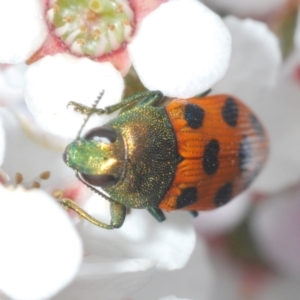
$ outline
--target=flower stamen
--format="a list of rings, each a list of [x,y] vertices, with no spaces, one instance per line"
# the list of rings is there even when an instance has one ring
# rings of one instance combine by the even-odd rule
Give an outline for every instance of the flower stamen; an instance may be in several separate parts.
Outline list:
[[[15,184],[18,185],[22,183],[23,181],[23,177],[21,173],[17,172],[15,175]]]
[[[51,171],[44,171],[46,172],[42,172],[39,177],[40,179],[45,180],[49,179],[51,173],[49,172]]]
[[[134,16],[128,0],[74,0],[70,1],[60,0],[54,0],[48,10],[47,15],[48,22],[54,34],[61,39],[64,44],[68,46],[71,52],[78,55],[87,55],[93,57],[98,57],[109,53],[122,47],[124,43],[128,42],[132,34],[134,25]]]

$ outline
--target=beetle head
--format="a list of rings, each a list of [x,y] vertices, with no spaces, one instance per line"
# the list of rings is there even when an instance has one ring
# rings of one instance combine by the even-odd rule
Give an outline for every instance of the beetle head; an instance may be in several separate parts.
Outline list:
[[[107,127],[97,127],[85,134],[83,138],[79,138],[75,140],[67,146],[63,155],[63,159],[68,166],[80,173],[84,180],[90,184],[102,187],[106,187],[117,183],[121,176],[124,170],[125,150],[123,140],[114,129]]]

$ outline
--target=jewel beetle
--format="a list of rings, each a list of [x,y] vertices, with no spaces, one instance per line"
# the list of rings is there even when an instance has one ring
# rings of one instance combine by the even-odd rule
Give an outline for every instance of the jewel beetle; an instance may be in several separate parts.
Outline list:
[[[103,126],[94,128],[81,137],[82,126],[76,139],[66,147],[63,157],[66,164],[75,170],[77,177],[94,191],[110,201],[111,211],[111,223],[107,224],[93,218],[69,199],[61,199],[61,205],[74,210],[82,217],[103,228],[110,229],[121,227],[125,219],[127,208],[147,209],[159,222],[165,220],[164,211],[185,210],[197,215],[197,211],[213,209],[223,205],[247,188],[263,167],[268,155],[268,138],[264,128],[256,116],[248,107],[235,97],[228,95],[203,96],[187,99],[173,99],[168,105],[162,106],[166,99],[160,91],[147,91],[130,97],[117,104],[104,108],[88,107],[77,103],[71,102],[75,110],[87,115],[86,122],[91,114],[109,114],[121,108],[131,107]],[[94,187],[100,187],[102,192]]]

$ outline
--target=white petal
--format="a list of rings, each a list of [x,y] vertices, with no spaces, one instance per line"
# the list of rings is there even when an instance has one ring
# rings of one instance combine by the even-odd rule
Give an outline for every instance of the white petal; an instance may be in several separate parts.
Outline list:
[[[238,14],[247,16],[252,15],[262,15],[274,11],[286,2],[287,0],[245,0],[240,1],[232,0],[203,0],[208,5],[210,5],[216,9],[222,10],[226,12],[234,14]]]
[[[147,257],[152,259],[157,262],[157,267],[160,268],[172,270],[182,268],[187,262],[194,249],[196,240],[195,231],[191,222],[191,216],[185,212],[173,212],[169,214],[166,214],[167,219],[164,223],[159,223],[146,211],[141,211],[139,210],[132,213],[132,218],[130,215],[121,232],[126,240],[131,240],[134,244],[129,244],[125,247],[127,252],[138,257]],[[149,234],[154,235],[149,240]],[[138,248],[136,242],[140,243]]]
[[[260,22],[249,19],[243,20],[233,17],[226,17],[225,22],[232,36],[232,54],[229,68],[225,77],[213,87],[213,93],[227,93],[235,95],[255,109],[255,105],[259,105],[266,94],[275,83],[281,61],[281,55],[278,41],[274,34],[269,30],[265,24]]]
[[[223,234],[230,231],[238,225],[244,218],[250,207],[250,195],[247,193],[243,193],[232,200],[224,206],[214,210],[208,211],[200,211],[199,216],[195,219],[195,223],[197,230],[203,234],[210,236]]]
[[[7,65],[2,67],[2,69],[0,65],[0,103],[3,105],[11,105],[23,99],[24,79],[24,73],[27,67],[25,64],[18,64],[16,65]]]
[[[251,231],[256,244],[257,248],[266,261],[285,275],[292,276],[300,278],[300,263],[299,259],[300,245],[299,231],[300,209],[300,187],[298,186],[280,193],[271,197],[258,205],[254,212],[251,222]]]
[[[41,191],[36,190],[28,191],[24,191],[21,189],[10,191],[0,187],[0,204],[1,208],[0,229],[1,244],[0,251],[0,289],[6,294],[14,299],[42,299],[49,298],[67,285],[72,281],[76,274],[81,261],[82,253],[81,242],[77,233],[74,229],[66,213],[47,195]]]
[[[83,122],[84,116],[78,113],[74,112],[72,108],[67,108],[67,104],[71,101],[79,102],[88,106],[92,106],[99,94],[104,90],[104,94],[98,107],[105,107],[116,103],[121,100],[124,85],[123,80],[119,72],[109,63],[100,63],[94,62],[87,58],[79,58],[66,54],[58,54],[52,57],[47,56],[30,66],[26,74],[25,98],[29,109],[40,124],[51,133],[74,139]],[[103,124],[116,115],[116,113],[108,115],[94,116],[88,124],[89,128],[93,124]]]
[[[87,255],[84,259],[83,263],[78,275],[72,284],[53,299],[60,300],[70,299],[74,300],[91,299],[100,299],[110,300],[123,299],[125,295],[142,287],[148,282],[153,275],[155,265],[150,259],[119,259],[121,258],[108,259],[104,257],[92,255]]]
[[[82,235],[92,234],[96,240],[101,238],[103,244],[108,246],[101,246],[102,251],[110,253],[109,247],[114,246],[115,251],[119,251],[121,256],[139,258],[147,258],[153,260],[156,264],[158,268],[167,269],[171,270],[181,268],[185,265],[194,249],[196,238],[190,215],[185,212],[173,212],[166,215],[167,219],[164,223],[159,223],[145,210],[134,210],[127,216],[122,228],[111,231],[99,228],[86,222],[84,224]],[[105,222],[110,222],[110,217],[105,216],[105,211],[107,215],[107,201],[102,199],[99,195],[94,195],[87,203],[85,209],[93,215]],[[101,251],[98,246],[97,251]]]
[[[23,175],[25,182],[32,183],[42,172],[49,171],[51,172],[50,178],[44,181],[39,180],[42,187],[48,187],[51,193],[54,189],[66,188],[66,183],[68,184],[76,180],[73,171],[64,164],[62,157],[63,150],[65,145],[59,138],[50,143],[49,135],[40,130],[39,135],[29,129],[28,122],[22,123],[20,119],[10,111],[4,108],[0,109],[0,114],[5,132],[6,142],[6,147],[3,164],[2,165],[4,169],[13,180],[17,171]]]
[[[267,129],[270,140],[270,154],[265,168],[251,187],[264,192],[275,192],[287,187],[298,182],[300,177],[300,162],[299,158],[300,146],[300,137],[299,133],[300,123],[300,94],[299,83],[294,81],[293,74],[300,60],[300,55],[296,53],[285,66],[277,80],[275,87],[269,94],[265,101],[254,107]]]
[[[143,84],[150,90],[161,90],[165,95],[173,97],[182,97],[187,98],[201,93],[205,91],[223,77],[228,67],[231,50],[231,37],[226,27],[223,23],[220,17],[196,0],[175,0],[163,4],[143,19],[139,29],[132,42],[128,46],[133,65],[137,72]]]
[[[44,16],[44,8],[43,1],[31,0],[14,0],[6,1],[2,0],[0,3],[0,37],[1,41],[0,54],[0,61],[3,63],[18,63],[23,62],[31,56],[34,52],[38,50],[47,37],[48,31]]]
[[[198,300],[205,300],[212,299],[211,296],[215,279],[212,270],[212,263],[208,255],[205,242],[198,237],[195,249],[186,266],[182,269],[175,270],[171,272],[166,271],[166,270],[158,272],[152,277],[151,281],[141,289],[128,298],[148,300],[158,299],[167,295],[175,294],[176,295],[181,295],[180,298],[184,298]]]

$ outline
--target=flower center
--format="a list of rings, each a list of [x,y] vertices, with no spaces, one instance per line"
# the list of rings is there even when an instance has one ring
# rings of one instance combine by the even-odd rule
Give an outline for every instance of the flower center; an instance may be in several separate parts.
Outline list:
[[[51,6],[47,12],[48,20],[52,27],[54,34],[60,38],[69,48],[72,53],[79,55],[88,55],[94,57],[98,57],[111,52],[120,48],[123,44],[129,40],[133,30],[133,12],[126,0],[51,0]]]

